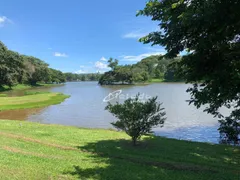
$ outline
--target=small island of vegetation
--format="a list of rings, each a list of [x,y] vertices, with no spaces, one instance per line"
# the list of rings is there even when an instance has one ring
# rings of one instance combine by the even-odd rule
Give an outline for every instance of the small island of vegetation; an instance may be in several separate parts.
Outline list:
[[[108,61],[108,67],[112,69],[111,70],[107,72],[106,72],[100,77],[99,82],[100,85],[127,84],[131,84],[156,82],[172,82],[181,81],[181,79],[176,76],[175,75],[175,71],[172,65],[175,61],[176,62],[181,60],[181,56],[174,59],[167,59],[165,58],[161,55],[154,55],[143,59],[139,62],[135,64],[131,65],[118,65],[119,61],[116,59],[110,58]]]

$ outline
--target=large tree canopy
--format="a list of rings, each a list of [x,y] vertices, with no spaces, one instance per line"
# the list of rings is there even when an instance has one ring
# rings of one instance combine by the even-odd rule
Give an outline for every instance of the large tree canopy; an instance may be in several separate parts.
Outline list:
[[[23,74],[24,65],[23,64],[22,56],[15,52],[8,50],[6,46],[0,41],[0,85],[6,85],[10,87],[22,80],[21,78]]]
[[[65,75],[62,72],[48,67],[49,65],[43,61],[35,57],[30,56],[22,55],[16,52],[14,52],[10,50],[0,41],[0,87],[3,86],[7,85],[7,86],[11,87],[16,84],[20,83],[24,83],[34,85],[38,82],[51,83],[61,83],[66,81]]]
[[[174,58],[185,49],[188,52],[177,65],[177,72],[180,77],[186,79],[188,83],[194,83],[193,87],[188,89],[192,96],[190,102],[199,107],[203,105],[207,105],[205,111],[221,118],[220,132],[223,137],[235,143],[239,142],[240,126],[240,35],[240,0],[150,0],[144,9],[139,11],[138,15],[150,16],[153,21],[159,21],[159,31],[150,33],[150,34],[140,39],[141,42],[164,46],[167,51],[166,57]],[[224,106],[232,110],[231,114],[226,117],[219,113],[219,108]]]

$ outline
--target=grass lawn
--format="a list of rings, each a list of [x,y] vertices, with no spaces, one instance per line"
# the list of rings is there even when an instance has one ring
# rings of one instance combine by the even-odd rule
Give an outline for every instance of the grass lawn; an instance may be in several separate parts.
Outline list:
[[[17,84],[17,85],[12,87],[12,89],[11,89],[7,86],[0,86],[0,92],[2,92],[12,90],[23,90],[32,88],[37,87],[44,87],[59,86],[63,84],[47,84],[39,83],[35,85],[34,86],[25,84]]]
[[[159,83],[164,82],[164,79],[152,79],[151,78],[150,83]]]
[[[0,95],[0,111],[3,110],[21,109],[32,108],[43,107],[55,104],[58,104],[65,100],[65,99],[69,97],[69,96],[59,93],[38,93],[34,94],[34,93],[32,94],[23,96],[15,97],[1,97]]]
[[[107,130],[91,129],[81,129],[74,127],[67,127],[56,125],[46,125],[35,123],[14,121],[0,120],[0,171],[1,179],[7,179],[11,180],[18,179],[75,179],[112,180],[197,180],[239,180],[240,176],[240,148],[222,145],[182,141],[158,137],[145,137],[137,147],[133,147],[128,138],[124,133]]]

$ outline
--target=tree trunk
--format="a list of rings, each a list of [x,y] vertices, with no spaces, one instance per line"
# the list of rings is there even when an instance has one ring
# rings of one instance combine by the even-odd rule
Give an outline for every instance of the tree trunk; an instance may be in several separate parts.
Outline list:
[[[132,137],[132,141],[134,147],[135,146],[137,145],[137,138],[136,137]]]

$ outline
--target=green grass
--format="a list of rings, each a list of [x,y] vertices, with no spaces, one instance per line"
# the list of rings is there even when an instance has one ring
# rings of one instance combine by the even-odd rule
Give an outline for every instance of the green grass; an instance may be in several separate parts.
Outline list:
[[[11,89],[7,86],[0,86],[0,92],[2,92],[12,90],[23,90],[27,89],[32,88],[32,86],[23,84],[19,84],[17,85],[12,87],[12,89]]]
[[[18,179],[78,179],[108,180],[123,180],[127,179],[136,180],[233,180],[239,180],[240,174],[240,148],[230,146],[209,144],[176,140],[158,137],[145,137],[137,147],[132,146],[129,139],[124,133],[107,130],[91,129],[81,129],[74,127],[67,127],[56,125],[46,125],[35,123],[14,121],[0,120],[0,169],[1,179],[7,179],[11,180]]]
[[[153,78],[155,79],[152,79],[148,82],[151,83],[164,83],[162,82],[171,83],[185,83],[185,81],[181,80],[174,80],[170,81],[172,80],[159,79]]]
[[[24,90],[36,87],[46,87],[59,86],[63,84],[47,84],[39,83],[35,85],[19,84],[18,84],[12,87],[11,89],[7,86],[0,86],[0,92],[2,92],[12,90]]]
[[[31,95],[44,94],[49,94],[51,92],[35,92],[31,91],[27,91],[23,93],[25,94],[23,95]]]
[[[0,94],[0,97],[7,97],[9,95],[5,94]]]
[[[151,78],[150,83],[158,83],[165,82],[165,80],[163,79],[152,79]]]
[[[55,104],[58,104],[65,100],[65,99],[69,97],[69,96],[59,93],[36,93],[35,91],[35,94],[16,97],[0,97],[0,111],[3,110],[21,109],[34,108],[44,107]]]

